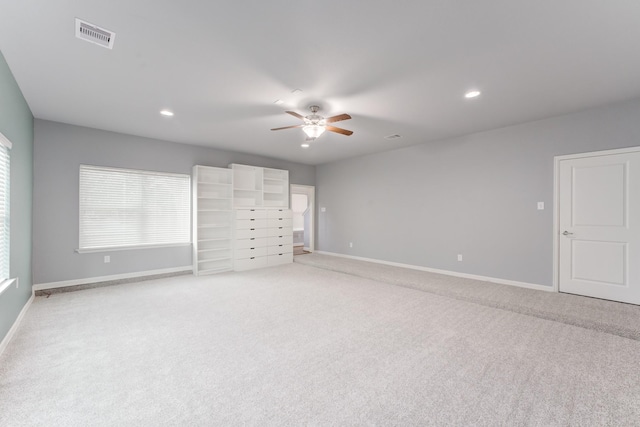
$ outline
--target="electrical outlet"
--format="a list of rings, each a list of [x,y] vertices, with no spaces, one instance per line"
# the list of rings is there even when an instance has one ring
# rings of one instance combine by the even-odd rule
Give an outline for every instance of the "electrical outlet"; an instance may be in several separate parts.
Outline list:
[[[108,256],[104,256],[104,263],[110,263],[110,256],[106,255]]]
[[[462,255],[463,254],[458,254],[457,256],[457,260],[460,261],[462,261],[463,260]]]
[[[537,209],[540,210],[544,210],[544,202],[538,202],[537,205]]]
[[[326,207],[321,207],[320,211],[322,212],[326,212]]]
[[[353,242],[349,242],[349,247],[352,248],[353,248]]]

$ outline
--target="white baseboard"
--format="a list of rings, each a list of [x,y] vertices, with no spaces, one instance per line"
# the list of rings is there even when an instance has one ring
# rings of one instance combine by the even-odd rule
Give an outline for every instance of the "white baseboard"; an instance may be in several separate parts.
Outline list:
[[[407,264],[386,261],[369,258],[348,255],[337,253],[321,251],[317,251],[314,253],[357,260],[370,262],[387,265],[406,268],[423,271],[451,276],[471,279],[488,282],[544,291],[550,292],[554,292],[554,288],[550,286],[497,278],[476,275],[432,268]]]
[[[0,354],[1,356],[8,345],[18,328],[25,315],[34,299],[35,295],[33,289],[31,296],[27,302],[24,306],[10,329],[4,338],[0,343]]]
[[[191,266],[187,266],[181,267],[144,271],[105,276],[77,279],[63,281],[35,284],[33,286],[33,290],[35,291],[59,288],[73,286],[89,284],[104,282],[108,281],[119,280],[149,276],[167,274],[189,271],[192,271],[193,267]]]

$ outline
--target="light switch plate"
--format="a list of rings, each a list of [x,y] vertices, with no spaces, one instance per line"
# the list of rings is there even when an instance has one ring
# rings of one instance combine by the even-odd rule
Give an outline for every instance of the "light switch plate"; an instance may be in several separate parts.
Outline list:
[[[540,210],[544,210],[544,202],[538,202],[537,205],[537,209]]]

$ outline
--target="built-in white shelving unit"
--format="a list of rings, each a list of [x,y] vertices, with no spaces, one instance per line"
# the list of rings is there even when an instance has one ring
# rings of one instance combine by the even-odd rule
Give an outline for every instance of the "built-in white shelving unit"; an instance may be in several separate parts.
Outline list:
[[[233,270],[239,271],[288,263],[293,261],[292,213],[289,209],[289,174],[287,170],[283,170],[236,164],[231,164],[228,169],[196,165],[193,169],[193,243],[194,274],[198,275]]]
[[[195,165],[192,172],[193,178],[193,271],[195,275],[209,274],[233,270],[233,173],[229,169]]]
[[[234,267],[236,271],[258,268],[292,262],[293,258],[292,221],[292,214],[289,208],[289,172],[284,170],[236,164],[228,165],[233,171],[233,188],[235,215]]]

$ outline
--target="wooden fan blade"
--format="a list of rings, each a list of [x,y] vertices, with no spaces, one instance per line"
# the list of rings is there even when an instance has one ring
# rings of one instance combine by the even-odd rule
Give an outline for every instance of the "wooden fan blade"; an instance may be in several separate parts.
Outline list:
[[[286,129],[295,128],[299,128],[305,126],[302,124],[300,125],[287,126],[285,127],[276,128],[270,129],[273,131]]]
[[[295,112],[291,111],[284,111],[287,113],[293,116],[302,120],[304,120],[304,117],[301,115]]]
[[[326,126],[326,130],[330,131],[348,136],[352,135],[353,133],[352,131],[336,127],[332,126]]]
[[[347,114],[340,114],[342,115],[338,115],[327,118],[325,120],[326,123],[332,123],[345,120],[351,119],[351,116]]]

